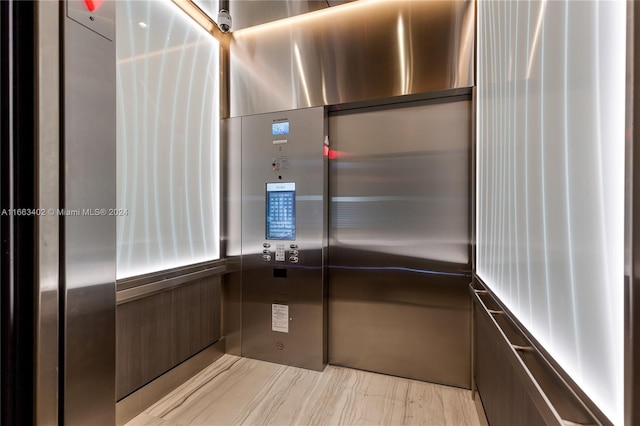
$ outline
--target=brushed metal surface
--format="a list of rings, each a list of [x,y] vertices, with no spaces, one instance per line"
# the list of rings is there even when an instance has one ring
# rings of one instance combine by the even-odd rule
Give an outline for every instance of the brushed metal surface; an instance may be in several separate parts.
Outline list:
[[[428,278],[417,272],[404,272],[377,267],[343,270],[331,265],[329,281],[329,362],[333,364],[470,389],[470,301],[466,290],[470,277],[433,276]],[[342,249],[337,255],[355,265],[359,256]],[[369,253],[363,251],[358,255],[367,258]],[[334,259],[334,248],[329,256]]]
[[[36,403],[35,416],[37,425],[56,425],[58,421],[58,347],[59,266],[59,219],[54,215],[43,215],[37,217],[38,294],[36,328]],[[59,22],[60,4],[56,2],[37,2],[38,35],[38,125],[37,129],[38,181],[38,193],[37,208],[58,210],[59,206],[60,140],[60,115],[59,111],[60,93],[60,26]]]
[[[232,30],[235,31],[245,28],[299,15],[347,3],[354,0],[250,0],[231,0],[229,3],[229,11],[233,20]]]
[[[194,281],[215,275],[220,275],[224,274],[227,267],[223,264],[221,265],[212,267],[157,281],[122,290],[118,290],[116,294],[116,304],[118,305],[159,293],[170,290],[183,285],[188,284]]]
[[[626,93],[626,128],[631,130],[626,132],[626,150],[625,155],[627,159],[625,198],[625,328],[625,370],[624,397],[625,425],[640,424],[640,406],[637,402],[640,398],[640,197],[634,196],[640,186],[640,117],[640,85],[637,80],[637,74],[640,69],[640,56],[637,52],[640,41],[640,7],[634,2],[627,2],[627,70]]]
[[[236,257],[234,262],[237,266],[237,270],[228,273],[223,276],[222,288],[223,306],[222,329],[222,335],[226,340],[226,352],[232,355],[241,356],[242,352],[241,346],[242,342],[242,284],[240,266],[240,257]]]
[[[164,281],[173,282],[185,282],[185,277],[193,274],[200,273],[204,276],[222,273],[226,272],[226,259],[218,259],[159,271],[137,276],[125,278],[117,280],[117,293],[122,291],[151,284],[159,284]]]
[[[246,117],[242,118],[242,328],[242,356],[322,371],[326,362],[325,322],[326,290],[323,257],[326,230],[324,214],[326,210],[326,173],[327,161],[323,154],[323,144],[326,134],[326,115],[323,107]],[[267,182],[296,182],[296,240],[286,242],[287,247],[292,242],[298,245],[300,263],[264,261],[262,257],[265,238],[265,190]],[[272,303],[289,305],[289,333],[271,331]],[[291,125],[286,144],[272,144],[275,138],[271,134],[271,124],[278,119],[287,119]],[[289,157],[289,166],[272,171],[273,157]],[[284,270],[287,278],[276,277],[275,269]],[[273,250],[278,241],[270,241]]]
[[[174,289],[119,305],[117,309],[117,345],[116,398],[120,400],[150,382],[221,338],[221,275],[200,279]]]
[[[475,3],[471,1],[372,1],[368,2],[356,2],[268,24],[248,28],[233,32],[230,47],[230,115],[237,116],[315,106],[327,105],[473,86],[474,39],[475,33]]]
[[[223,225],[221,230],[223,238],[223,255],[227,258],[228,272],[223,278],[223,334],[227,342],[226,347],[227,353],[241,356],[242,310],[241,264],[242,242],[242,146],[242,119],[238,117],[222,120],[221,125],[221,144],[223,152],[221,165],[223,182],[222,198],[223,204]]]
[[[241,148],[242,138],[242,128],[241,117],[221,120],[221,142],[224,160],[221,165],[223,178],[223,189],[222,193],[223,209],[223,219],[222,233],[224,256],[228,258],[241,255],[242,213],[242,201],[241,197],[242,185],[242,152]]]
[[[67,10],[67,16],[75,21],[97,33],[111,41],[115,41],[115,8],[116,6],[114,1],[98,2],[93,3],[97,6],[91,11],[89,10],[85,1],[81,0],[66,0]]]
[[[115,421],[115,247],[116,227],[115,217],[82,215],[82,209],[115,209],[116,199],[116,102],[115,44],[69,18],[63,18],[64,44],[64,190],[63,207],[72,213],[63,217],[64,252],[62,262],[64,286],[64,367],[63,420],[66,425],[112,425]]]
[[[465,288],[471,279],[470,250],[470,98],[466,95],[442,100],[429,100],[338,112],[330,115],[329,125],[332,148],[330,167],[331,218],[329,236],[329,362],[347,366],[467,388],[471,387],[470,300]]]
[[[225,354],[225,340],[221,339],[212,345],[199,352],[195,355],[133,393],[125,398],[116,403],[116,425],[121,426],[167,395]]]
[[[467,100],[440,104],[400,104],[393,108],[356,110],[330,116],[330,138],[335,157],[331,163],[331,246],[353,248],[449,263],[458,264],[460,270],[469,270],[470,218],[470,102]]]

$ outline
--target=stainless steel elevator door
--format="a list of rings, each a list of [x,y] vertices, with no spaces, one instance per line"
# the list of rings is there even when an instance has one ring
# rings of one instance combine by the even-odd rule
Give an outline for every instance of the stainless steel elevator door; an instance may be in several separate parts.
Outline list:
[[[470,280],[470,178],[471,104],[468,97],[464,97],[334,113],[329,119],[329,132],[332,150],[330,166],[329,319],[329,363],[463,387],[470,387],[470,302],[466,287]]]

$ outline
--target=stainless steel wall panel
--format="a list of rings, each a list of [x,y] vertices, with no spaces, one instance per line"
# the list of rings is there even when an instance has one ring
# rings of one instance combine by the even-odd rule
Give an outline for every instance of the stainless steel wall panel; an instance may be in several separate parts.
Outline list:
[[[389,270],[383,267],[374,268],[338,269],[332,267],[329,282],[329,363],[465,388],[469,388],[471,375],[470,348],[470,304],[467,292],[470,276],[432,276],[427,278],[419,272]],[[339,252],[342,257],[348,256],[347,252]]]
[[[473,86],[474,39],[475,29],[475,3],[471,1],[374,1],[353,3],[233,32],[230,47],[230,116],[236,116],[314,106],[328,105]]]
[[[326,316],[326,278],[323,259],[326,236],[326,177],[327,159],[322,155],[326,134],[326,115],[324,107],[251,116],[242,119],[242,356],[322,371],[326,362]],[[281,241],[266,241],[265,222],[266,201],[265,191],[267,182],[295,182],[295,210],[296,230],[295,241],[286,241],[288,252],[290,243],[297,244],[299,262],[281,261],[263,260],[263,243],[271,244],[273,251]],[[274,331],[272,327],[272,304],[288,305],[289,315],[288,332]],[[272,122],[286,119],[290,124],[290,132],[281,139],[287,138],[287,144],[274,144],[271,129]],[[271,163],[277,158],[288,158],[287,164],[275,171]]]
[[[242,294],[241,290],[242,214],[242,189],[241,185],[242,179],[242,144],[242,133],[241,118],[222,119],[221,126],[222,133],[221,142],[223,152],[221,165],[223,169],[223,196],[223,224],[222,228],[223,242],[223,253],[227,260],[228,272],[223,278],[223,335],[225,336],[227,353],[239,356],[241,355],[241,322]]]
[[[115,47],[114,42],[67,17],[63,21],[64,47],[64,191],[63,206],[67,212],[63,218],[64,256],[61,260],[64,284],[64,393],[63,418],[66,425],[112,425],[115,421],[115,285],[116,224],[114,216],[88,214],[84,210],[114,209],[116,204],[116,134]]]
[[[223,120],[221,126],[222,134],[221,141],[224,161],[222,165],[223,169],[223,197],[224,209],[223,234],[223,246],[225,250],[224,254],[227,258],[241,255],[242,217],[241,183],[242,177],[242,154],[241,150],[242,136],[241,118],[231,118]]]
[[[229,3],[229,11],[233,19],[233,23],[232,30],[235,31],[249,27],[311,12],[329,7],[325,0],[241,0],[231,0]]]
[[[238,256],[234,270],[224,275],[222,285],[222,295],[223,299],[222,306],[222,334],[226,340],[226,353],[238,356],[241,356],[242,307],[242,286],[240,266],[240,259]]]
[[[447,269],[469,270],[470,216],[470,101],[407,106],[377,110],[355,111],[330,116],[330,138],[335,158],[331,166],[331,246],[352,248],[448,263]]]
[[[469,96],[441,99],[338,112],[329,117],[331,147],[330,177],[329,308],[329,363],[336,364],[467,388],[471,387],[471,334],[470,301],[466,288],[471,279],[470,252],[470,173],[471,109]]]
[[[640,197],[634,195],[640,187],[640,86],[637,75],[640,69],[640,56],[637,52],[640,41],[640,6],[635,2],[627,2],[627,52],[626,113],[627,111],[626,128],[633,130],[627,132],[626,149],[625,155],[627,160],[625,198],[625,325],[625,425],[640,424],[640,406],[637,402],[640,398],[640,338]]]
[[[37,369],[36,376],[36,424],[41,425],[56,425],[58,421],[59,347],[59,250],[60,244],[59,219],[54,213],[37,217],[38,257],[38,293],[36,336]],[[60,99],[60,4],[56,2],[37,2],[38,34],[38,132],[38,193],[37,208],[51,210],[60,208],[60,115],[59,111]]]

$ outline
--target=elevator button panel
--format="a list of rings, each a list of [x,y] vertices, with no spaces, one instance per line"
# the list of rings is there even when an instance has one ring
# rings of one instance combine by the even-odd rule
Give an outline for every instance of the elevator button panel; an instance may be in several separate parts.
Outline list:
[[[264,261],[269,262],[273,259],[274,253],[275,255],[275,261],[280,262],[286,262],[287,260],[291,263],[299,263],[299,252],[297,244],[292,244],[288,247],[295,247],[295,249],[291,249],[287,251],[286,244],[282,243],[275,244],[275,252],[270,249],[271,245],[268,243],[264,243],[262,247],[265,247],[262,252],[262,257]]]

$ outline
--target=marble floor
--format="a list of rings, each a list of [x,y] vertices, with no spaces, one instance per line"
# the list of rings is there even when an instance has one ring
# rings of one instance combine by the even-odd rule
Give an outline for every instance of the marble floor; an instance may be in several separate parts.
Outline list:
[[[224,356],[157,403],[132,420],[127,425],[185,426],[190,425],[395,425],[480,425],[470,391],[445,386],[328,365],[322,373],[229,355]]]

